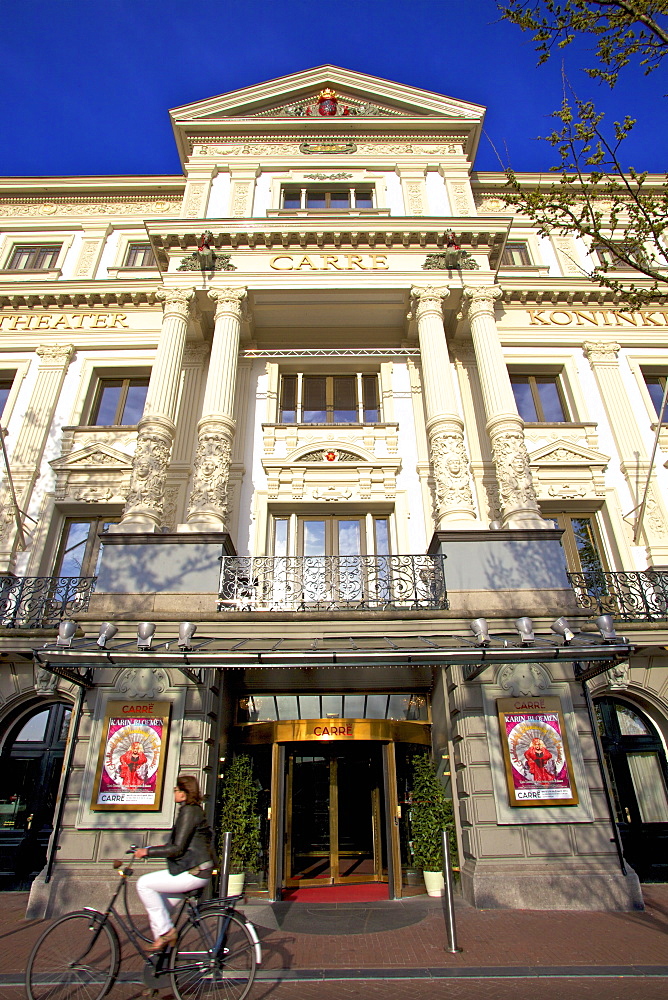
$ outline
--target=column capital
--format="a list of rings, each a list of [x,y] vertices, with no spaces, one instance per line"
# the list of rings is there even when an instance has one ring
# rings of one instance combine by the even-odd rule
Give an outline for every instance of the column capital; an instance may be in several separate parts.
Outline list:
[[[594,342],[592,341],[583,343],[583,350],[585,355],[591,364],[602,363],[617,363],[618,357],[618,353],[621,348],[621,344],[614,342],[598,341]]]
[[[224,314],[230,315],[238,319],[241,319],[243,307],[247,294],[247,287],[231,287],[213,288],[209,290],[208,295],[216,304],[215,319]]]
[[[412,286],[410,291],[411,301],[411,307],[415,315],[418,320],[429,312],[437,314],[439,318],[442,318],[442,303],[450,295],[450,289],[446,286]]]
[[[188,318],[192,301],[193,301],[195,292],[194,288],[159,288],[156,292],[156,299],[164,303],[163,310],[164,315],[175,315],[184,319]]]
[[[37,348],[35,353],[41,358],[41,367],[50,364],[55,367],[62,367],[68,364],[74,351],[74,346],[70,344],[65,345],[42,345]]]
[[[468,305],[469,316],[473,316],[483,313],[487,313],[494,317],[495,302],[502,296],[503,292],[500,286],[496,285],[491,285],[487,286],[464,286],[463,291],[464,298],[469,300]]]

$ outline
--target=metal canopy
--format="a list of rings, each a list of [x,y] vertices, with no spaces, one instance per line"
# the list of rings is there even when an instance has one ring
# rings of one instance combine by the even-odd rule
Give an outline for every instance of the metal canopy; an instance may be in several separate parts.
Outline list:
[[[190,648],[180,648],[175,640],[157,643],[147,650],[138,650],[136,640],[110,640],[104,649],[95,642],[75,639],[70,647],[50,643],[33,651],[40,665],[53,672],[128,665],[173,666],[195,683],[203,683],[205,671],[213,669],[268,667],[300,667],[439,666],[458,663],[463,664],[465,681],[471,681],[491,664],[549,661],[577,661],[584,663],[609,662],[627,658],[635,648],[623,637],[605,641],[596,633],[580,633],[569,643],[557,639],[537,637],[531,645],[519,643],[516,634],[494,634],[486,647],[462,636],[448,635],[341,636],[322,638],[237,638],[203,637],[193,642]]]

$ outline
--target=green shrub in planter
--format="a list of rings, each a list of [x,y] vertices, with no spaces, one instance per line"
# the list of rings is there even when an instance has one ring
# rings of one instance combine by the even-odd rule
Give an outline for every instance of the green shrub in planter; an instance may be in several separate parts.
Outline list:
[[[251,758],[247,755],[241,755],[234,758],[224,772],[220,794],[219,822],[220,838],[220,852],[222,856],[223,834],[229,831],[232,835],[230,863],[230,874],[242,874],[248,869],[254,870],[261,850],[261,845],[257,812],[258,788],[253,776],[253,768]]]
[[[442,871],[443,865],[442,842],[442,831],[447,828],[449,841],[451,866],[456,867],[458,862],[452,802],[446,798],[443,787],[438,779],[432,759],[427,753],[414,756],[412,761],[413,771],[413,781],[411,815],[411,831],[415,866],[425,871]]]

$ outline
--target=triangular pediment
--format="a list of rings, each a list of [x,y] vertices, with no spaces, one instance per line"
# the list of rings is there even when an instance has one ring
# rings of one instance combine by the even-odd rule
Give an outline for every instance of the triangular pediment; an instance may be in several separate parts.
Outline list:
[[[67,457],[54,460],[50,463],[55,472],[72,471],[103,468],[110,471],[125,471],[131,468],[132,461],[131,457],[103,443],[95,443],[70,453]]]
[[[610,460],[609,456],[571,441],[562,438],[551,442],[530,453],[530,463],[534,465],[581,466],[605,468]]]
[[[175,124],[215,122],[221,119],[271,117],[312,117],[326,120],[330,115],[319,115],[318,96],[325,90],[333,90],[339,107],[334,117],[432,117],[459,121],[470,124],[481,123],[485,109],[478,105],[332,65],[324,65],[199,101],[173,109],[170,113]],[[348,107],[348,116],[342,111]],[[310,106],[312,115],[306,113]]]

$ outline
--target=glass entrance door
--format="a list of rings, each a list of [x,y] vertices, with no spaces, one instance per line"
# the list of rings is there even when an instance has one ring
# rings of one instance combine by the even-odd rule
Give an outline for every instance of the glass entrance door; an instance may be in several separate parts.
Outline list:
[[[383,831],[381,819],[383,811],[381,745],[367,742],[338,747],[316,744],[293,745],[286,756],[286,881],[288,886],[324,885],[385,880]]]

